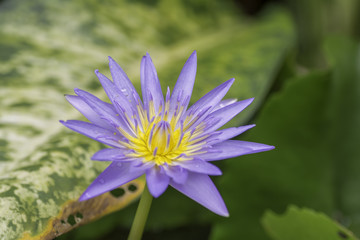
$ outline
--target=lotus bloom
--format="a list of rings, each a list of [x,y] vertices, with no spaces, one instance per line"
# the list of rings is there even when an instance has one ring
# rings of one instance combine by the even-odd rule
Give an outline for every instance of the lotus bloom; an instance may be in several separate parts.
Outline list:
[[[80,197],[80,201],[89,199],[118,187],[145,174],[149,191],[154,197],[158,197],[166,190],[169,185],[210,210],[222,216],[228,216],[228,211],[221,196],[208,175],[222,175],[221,170],[210,162],[230,158],[242,155],[271,150],[273,146],[250,142],[234,140],[228,140],[255,126],[250,125],[217,130],[248,106],[254,99],[249,99],[241,101],[232,100],[222,100],[235,79],[230,79],[209,92],[188,109],[188,107],[194,84],[197,66],[196,52],[193,52],[183,67],[172,93],[168,87],[164,98],[156,70],[149,55],[144,56],[141,61],[141,76],[142,100],[127,76],[118,64],[109,56],[109,64],[113,82],[97,70],[95,72],[111,102],[107,103],[87,92],[79,89],[75,89],[76,96],[70,95],[66,96],[67,100],[91,122],[86,122],[75,120],[61,121],[65,126],[88,137],[110,146],[97,152],[93,155],[92,160],[103,161],[111,161],[110,165],[102,172]]]

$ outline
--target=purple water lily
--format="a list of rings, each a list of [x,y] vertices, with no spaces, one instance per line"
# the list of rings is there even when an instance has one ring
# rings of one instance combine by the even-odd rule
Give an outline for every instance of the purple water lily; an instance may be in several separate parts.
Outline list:
[[[93,155],[92,160],[112,162],[95,180],[80,197],[80,201],[89,199],[116,188],[145,174],[148,188],[153,197],[158,197],[166,190],[169,185],[219,215],[228,216],[228,212],[222,198],[209,175],[222,175],[221,169],[209,162],[273,149],[273,146],[251,142],[232,140],[228,140],[255,126],[251,125],[230,128],[216,131],[249,105],[254,99],[249,99],[241,101],[231,100],[222,100],[235,79],[230,79],[209,92],[188,109],[198,64],[195,50],[185,64],[180,74],[172,93],[168,87],[164,98],[156,70],[149,55],[143,57],[141,63],[141,75],[142,101],[126,74],[113,59],[109,56],[109,64],[113,82],[97,70],[95,72],[112,104],[104,102],[88,92],[79,89],[75,89],[76,96],[70,95],[66,96],[67,100],[91,122],[85,122],[76,120],[60,121],[68,128],[94,139],[111,147],[103,149]]]

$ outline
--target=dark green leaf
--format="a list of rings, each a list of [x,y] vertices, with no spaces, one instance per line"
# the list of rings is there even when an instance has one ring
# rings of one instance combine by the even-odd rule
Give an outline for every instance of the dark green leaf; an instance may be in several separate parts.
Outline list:
[[[357,234],[360,234],[360,193],[359,189],[360,183],[360,160],[359,162],[360,152],[359,144],[360,142],[360,44],[354,41],[345,38],[333,37],[328,39],[325,46],[327,55],[330,62],[334,69],[331,93],[329,100],[330,107],[328,116],[331,121],[331,128],[328,129],[331,131],[330,146],[334,164],[335,202],[339,220],[346,224],[350,224],[349,228]]]
[[[230,217],[218,222],[213,230],[212,239],[267,239],[259,221],[264,211],[269,208],[278,211],[283,211],[289,203],[308,206],[328,213],[333,209],[332,169],[329,160],[331,156],[324,138],[328,129],[324,123],[330,82],[329,73],[314,73],[307,76],[298,78],[287,82],[281,92],[274,94],[265,105],[256,122],[257,126],[241,139],[274,145],[276,149],[269,152],[240,157],[235,159],[227,160],[224,175],[220,180],[219,188],[229,209]]]
[[[312,73],[304,77],[300,77],[290,80],[281,91],[273,95],[265,105],[257,121],[257,127],[243,139],[275,145],[276,149],[270,152],[249,156],[227,161],[227,168],[220,183],[225,200],[228,204],[231,217],[218,223],[215,227],[212,235],[213,239],[249,238],[256,239],[262,239],[266,238],[259,223],[259,219],[265,209],[271,209],[277,212],[283,211],[288,204],[293,204],[310,207],[334,217],[341,223],[357,234],[359,230],[360,195],[358,189],[360,182],[359,174],[360,164],[359,160],[360,152],[358,145],[360,141],[360,54],[359,44],[353,41],[342,38],[331,38],[326,45],[327,53],[331,63],[332,71],[328,73]]]
[[[275,240],[318,240],[322,239],[331,240],[353,240],[357,239],[351,232],[332,220],[324,214],[305,208],[300,209],[294,206],[289,206],[285,214],[281,215],[277,215],[271,211],[267,211],[262,219],[262,223],[269,235]]]

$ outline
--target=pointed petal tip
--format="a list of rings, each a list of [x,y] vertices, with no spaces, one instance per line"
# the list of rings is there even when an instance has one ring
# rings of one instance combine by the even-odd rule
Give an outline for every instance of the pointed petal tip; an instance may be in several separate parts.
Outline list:
[[[110,56],[108,56],[109,63],[110,62],[115,62],[113,58]]]
[[[80,202],[88,200],[96,196],[92,196],[86,191],[84,192],[83,193],[79,198],[78,201]]]
[[[250,125],[246,125],[237,127],[237,129],[243,128],[247,128],[245,129],[248,130],[256,126],[256,124],[248,124]]]
[[[82,95],[80,94],[84,91],[78,88],[74,88],[74,90],[75,94],[80,95]]]
[[[275,149],[275,146],[273,146],[269,145],[267,149],[268,151],[271,150]]]
[[[227,84],[225,85],[230,85],[230,86],[234,83],[235,79],[236,78],[232,78],[230,79],[225,82]]]
[[[150,193],[154,198],[157,198],[161,196],[166,190],[168,186],[167,184],[166,187],[161,187],[163,188],[159,190],[159,189],[153,187],[153,188],[148,185],[149,186],[147,186]]]
[[[80,202],[90,199],[86,197],[85,197],[84,193],[83,196],[82,194],[78,200]]]
[[[212,211],[216,214],[223,217],[229,217],[230,215],[226,206],[224,202],[224,205],[222,206],[220,206],[216,209],[209,209]]]
[[[189,63],[194,64],[196,67],[197,61],[197,54],[196,50],[191,53],[193,54],[191,54],[186,62]]]
[[[94,71],[97,76],[101,74],[97,68],[95,71]]]
[[[225,217],[230,217],[229,212],[227,211],[221,214],[218,215]]]
[[[240,101],[236,102],[238,103],[242,103],[246,105],[245,106],[244,108],[248,107],[254,100],[255,98],[254,97],[252,98],[247,99]]]
[[[220,204],[218,207],[211,209],[210,210],[214,212],[214,213],[219,215],[220,216],[224,217],[228,217],[230,216],[227,208],[225,204],[224,202],[222,206]]]
[[[166,189],[163,191],[162,192],[156,191],[153,190],[148,187],[148,189],[150,193],[154,198],[158,198],[159,197],[164,193]]]
[[[252,153],[256,153],[269,151],[275,149],[275,146],[269,145],[258,143],[259,147],[258,148],[254,148]]]
[[[170,178],[162,171],[164,169],[159,169],[151,168],[146,171],[146,180],[148,189],[151,195],[155,198],[157,198],[165,192],[169,185]]]

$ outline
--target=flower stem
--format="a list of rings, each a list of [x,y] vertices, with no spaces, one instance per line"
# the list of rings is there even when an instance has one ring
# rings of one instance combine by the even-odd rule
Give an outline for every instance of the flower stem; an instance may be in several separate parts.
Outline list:
[[[147,219],[151,204],[153,198],[148,189],[147,185],[145,185],[144,190],[141,197],[135,216],[130,232],[128,238],[128,240],[140,240],[142,236],[145,225]]]

